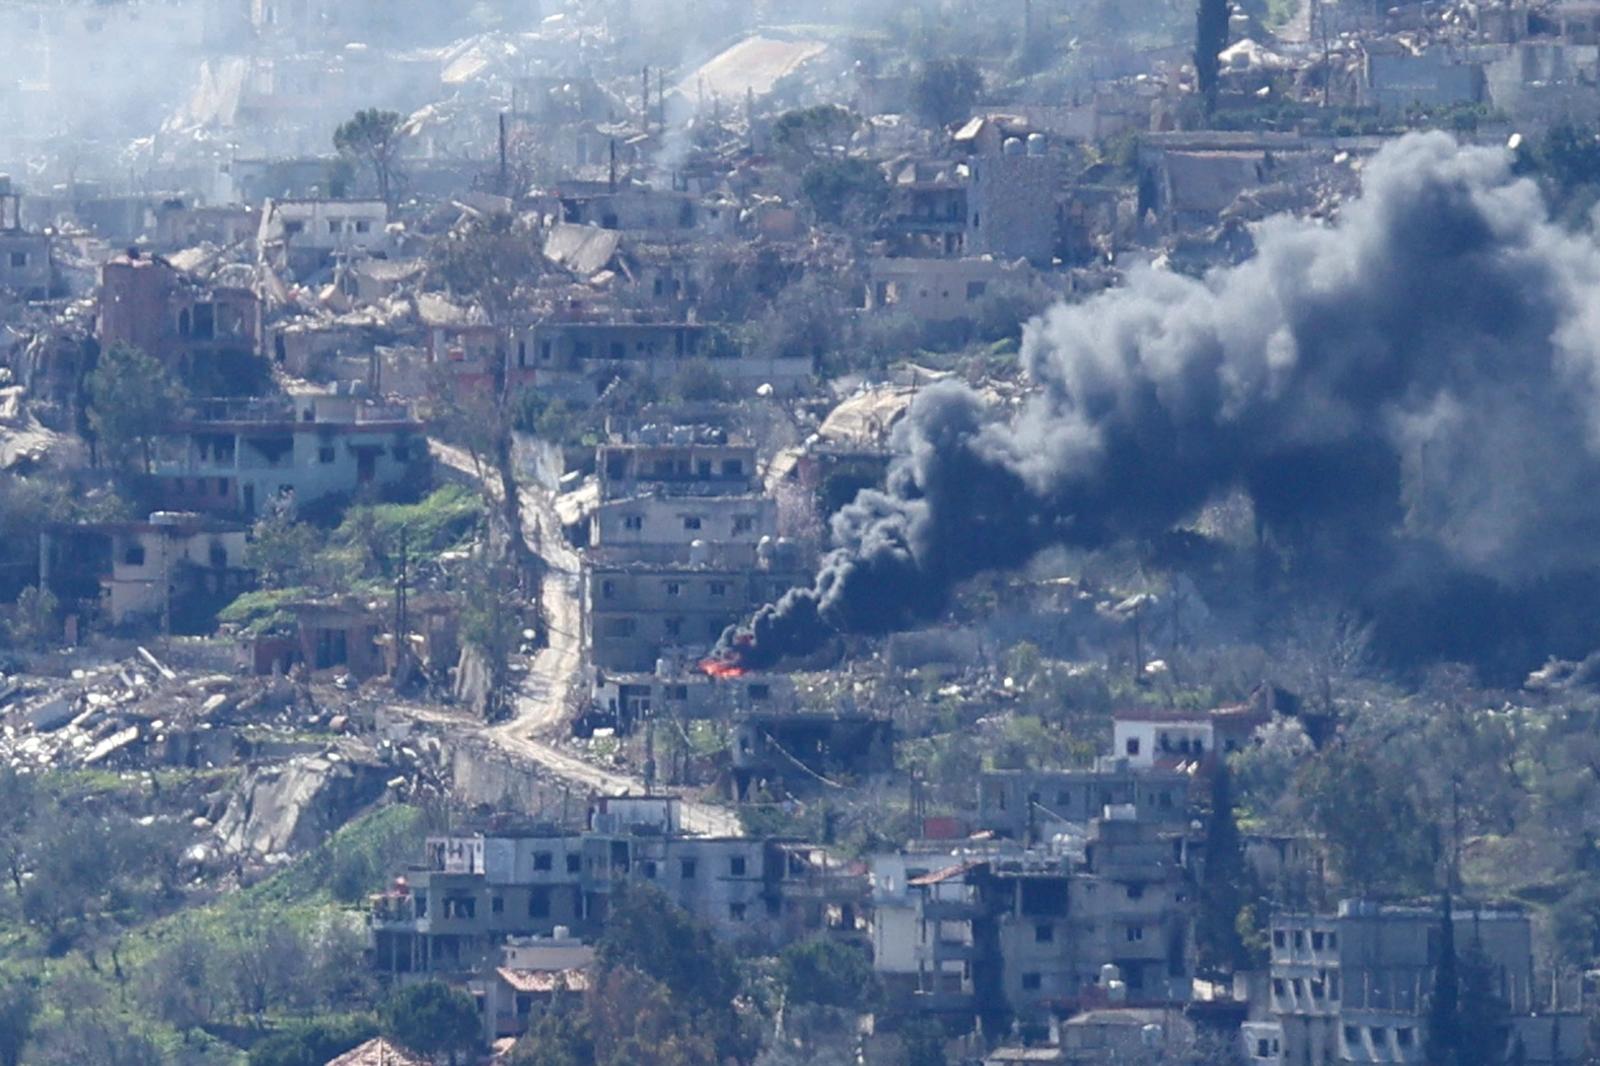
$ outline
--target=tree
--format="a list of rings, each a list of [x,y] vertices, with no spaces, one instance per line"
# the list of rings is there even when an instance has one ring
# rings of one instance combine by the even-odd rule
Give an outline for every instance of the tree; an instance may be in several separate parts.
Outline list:
[[[872,159],[852,158],[820,160],[807,166],[801,176],[801,193],[819,221],[830,224],[860,228],[870,227],[878,221],[888,204],[889,187],[881,168]]]
[[[901,1032],[907,1066],[946,1066],[948,1060],[946,1052],[947,1037],[937,1022],[929,1018],[922,1018],[907,1024]]]
[[[1208,117],[1214,113],[1216,107],[1220,66],[1219,54],[1228,44],[1230,0],[1198,0],[1196,19],[1196,40],[1194,52],[1197,86],[1204,103],[1205,113]]]
[[[17,646],[42,651],[59,642],[61,633],[59,600],[46,586],[29,586],[25,587],[5,619],[4,630],[10,641]]]
[[[425,1055],[447,1054],[453,1065],[460,1054],[474,1049],[480,1043],[480,1022],[474,1000],[464,992],[436,980],[404,987],[393,994],[380,1008],[380,1030],[384,1036],[418,1053]]]
[[[774,123],[772,134],[773,143],[781,150],[803,160],[837,157],[846,146],[851,134],[859,124],[859,118],[848,109],[836,104],[821,104],[808,108],[791,110],[780,116]]]
[[[1308,825],[1325,839],[1331,862],[1342,881],[1364,895],[1378,891],[1415,892],[1433,886],[1436,863],[1440,853],[1438,827],[1422,813],[1406,788],[1409,783],[1400,773],[1379,772],[1372,752],[1341,746],[1325,751],[1301,771],[1292,790]]]
[[[923,65],[913,80],[910,90],[913,109],[925,124],[942,127],[969,117],[983,86],[982,76],[974,63],[966,57],[932,59]]]
[[[246,564],[255,570],[261,586],[266,589],[282,589],[300,586],[309,582],[314,571],[316,557],[322,546],[318,532],[310,525],[296,521],[291,503],[280,497],[271,502],[254,525],[246,551]]]
[[[733,1004],[741,986],[733,954],[715,940],[709,929],[672,903],[660,890],[648,885],[629,885],[613,902],[605,931],[595,949],[601,975],[616,969],[631,969],[658,983],[669,993],[675,1010],[699,1032],[712,1037],[718,1061],[749,1058],[752,1048]]]
[[[88,422],[98,447],[114,466],[125,467],[137,457],[145,474],[151,473],[154,442],[181,408],[186,398],[184,389],[157,359],[139,349],[116,344],[102,354],[94,370],[85,378],[89,403]]]
[[[1199,892],[1199,910],[1196,923],[1196,945],[1201,966],[1213,973],[1224,974],[1249,968],[1253,962],[1241,932],[1240,918],[1251,901],[1251,878],[1236,820],[1230,773],[1224,761],[1219,764],[1212,778],[1210,822],[1203,848],[1203,880]]]
[[[791,944],[779,957],[779,977],[787,1003],[809,1003],[864,1012],[872,1010],[879,1000],[880,987],[869,960],[860,949],[824,937]]]
[[[510,1066],[590,1066],[597,1060],[587,1013],[557,1009],[543,1013],[516,1045],[510,1058]]]
[[[1434,970],[1434,985],[1428,1002],[1427,1061],[1434,1066],[1457,1066],[1461,1043],[1459,1002],[1460,988],[1454,934],[1453,899],[1446,891],[1442,900],[1438,959]]]
[[[31,978],[21,976],[8,975],[0,978],[0,1066],[20,1066],[24,1049],[28,1043],[40,1007],[37,987]]]
[[[321,1066],[372,1038],[378,1030],[369,1017],[358,1017],[323,1019],[298,1025],[274,1034],[251,1048],[248,1061],[250,1066]]]
[[[368,109],[358,111],[353,118],[340,125],[334,133],[334,146],[339,153],[365,164],[372,170],[381,200],[392,203],[396,161],[403,136],[401,115],[397,112]]]

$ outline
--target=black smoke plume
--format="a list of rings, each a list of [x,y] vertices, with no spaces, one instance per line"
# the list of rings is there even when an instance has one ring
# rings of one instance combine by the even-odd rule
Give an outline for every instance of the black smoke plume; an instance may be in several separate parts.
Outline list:
[[[1357,565],[1423,554],[1448,571],[1516,585],[1569,569],[1592,570],[1600,551],[1600,245],[1552,224],[1535,184],[1514,176],[1505,151],[1460,146],[1445,134],[1412,135],[1384,148],[1366,167],[1363,193],[1331,224],[1280,217],[1261,226],[1253,259],[1199,280],[1151,269],[1084,303],[1058,306],[1025,329],[1023,359],[1037,392],[1009,425],[993,420],[973,392],[950,385],[924,391],[902,426],[886,491],[865,491],[833,520],[834,543],[813,584],[758,612],[739,658],[755,667],[816,649],[835,632],[890,632],[938,614],[958,582],[983,570],[1018,566],[1049,544],[1092,546],[1162,533],[1229,490],[1246,490],[1262,523],[1283,535],[1313,538]]]

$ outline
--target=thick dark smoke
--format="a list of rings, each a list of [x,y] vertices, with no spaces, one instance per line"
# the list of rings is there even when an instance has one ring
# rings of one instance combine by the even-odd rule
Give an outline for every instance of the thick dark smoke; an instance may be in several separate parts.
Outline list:
[[[1463,147],[1438,133],[1410,136],[1384,149],[1366,168],[1363,194],[1331,225],[1284,218],[1263,225],[1254,259],[1201,280],[1150,270],[1085,303],[1059,306],[1026,328],[1022,356],[1038,390],[1015,422],[997,424],[972,392],[953,386],[924,391],[904,424],[886,492],[864,492],[834,519],[835,543],[812,588],[795,590],[757,615],[742,659],[754,666],[815,649],[833,633],[892,631],[938,613],[959,581],[983,570],[1016,566],[1051,544],[1095,545],[1161,533],[1223,493],[1243,488],[1274,535],[1311,541],[1351,564],[1426,554],[1450,572],[1518,585],[1567,569],[1591,569],[1600,558],[1600,252],[1593,238],[1552,226],[1535,185],[1514,177],[1503,151]]]

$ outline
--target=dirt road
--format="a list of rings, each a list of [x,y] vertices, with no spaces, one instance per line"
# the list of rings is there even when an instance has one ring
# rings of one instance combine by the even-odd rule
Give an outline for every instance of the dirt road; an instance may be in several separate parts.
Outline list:
[[[548,646],[538,651],[519,683],[510,720],[491,726],[440,711],[407,709],[411,716],[453,729],[471,728],[513,758],[530,761],[581,788],[609,794],[646,792],[641,779],[592,765],[558,746],[567,731],[567,711],[584,682],[579,594],[579,555],[564,540],[549,491],[527,487],[521,489],[522,520],[538,532],[530,544],[548,562],[542,590],[549,629]],[[683,807],[684,828],[699,835],[733,836],[743,834],[736,814],[718,806],[685,800]],[[475,479],[479,476],[468,452],[436,441],[430,443],[434,456],[440,462]],[[498,482],[492,476],[487,482],[495,492]]]

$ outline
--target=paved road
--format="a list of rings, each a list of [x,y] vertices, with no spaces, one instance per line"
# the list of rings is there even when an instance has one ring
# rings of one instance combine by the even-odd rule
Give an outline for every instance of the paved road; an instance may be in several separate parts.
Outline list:
[[[521,507],[524,523],[534,522],[538,536],[530,544],[548,562],[542,590],[549,629],[549,644],[535,655],[518,686],[511,719],[489,727],[442,711],[407,709],[413,717],[455,729],[471,728],[513,758],[535,763],[551,773],[580,787],[608,794],[646,792],[641,779],[592,765],[556,745],[568,733],[567,710],[584,682],[578,581],[579,557],[564,539],[549,493],[542,489],[521,488]],[[734,836],[743,834],[735,813],[719,806],[684,800],[683,817],[686,830],[701,835]],[[435,459],[473,478],[479,476],[468,452],[435,440],[431,445]],[[492,493],[499,487],[496,478],[487,479]]]

